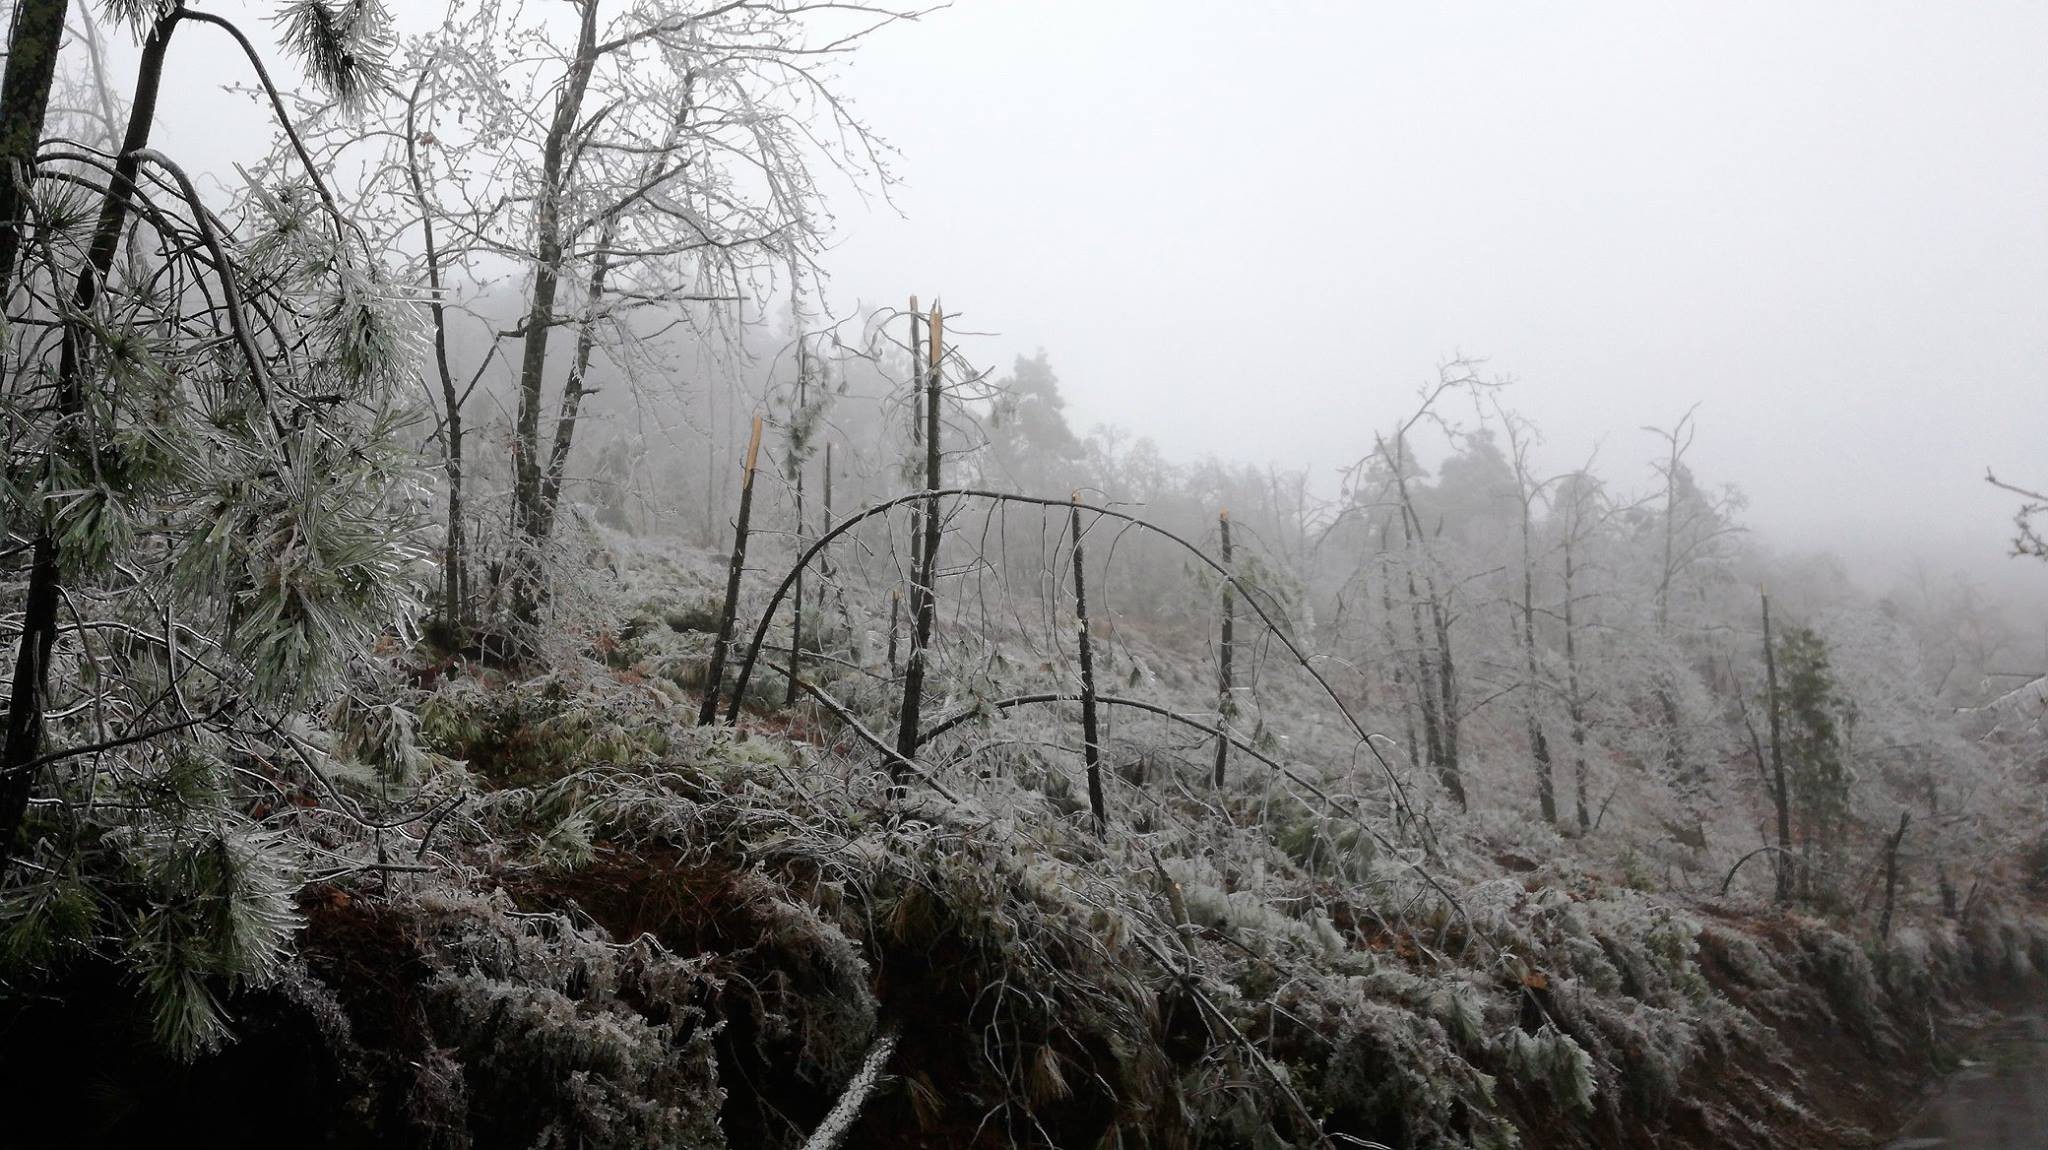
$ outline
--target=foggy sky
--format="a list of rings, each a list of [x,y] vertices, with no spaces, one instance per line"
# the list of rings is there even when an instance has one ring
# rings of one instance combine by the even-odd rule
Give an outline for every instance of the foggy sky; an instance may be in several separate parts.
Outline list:
[[[844,90],[900,155],[895,210],[841,197],[832,294],[841,310],[942,293],[960,328],[999,333],[962,342],[986,366],[1044,347],[1058,370],[1076,429],[1114,422],[1184,460],[1204,454],[1311,468],[1322,489],[1403,411],[1438,362],[1461,352],[1518,381],[1506,398],[1545,430],[1542,465],[1563,471],[1600,445],[1603,470],[1624,485],[1648,485],[1649,423],[1668,423],[1699,400],[1696,472],[1749,493],[1748,523],[1781,545],[1839,550],[1880,590],[1918,553],[1938,571],[1964,567],[2007,592],[2048,585],[2048,569],[2004,559],[2013,500],[1982,483],[1987,464],[2011,480],[2047,485],[2048,133],[2048,5],[1928,3],[1225,4],[1208,0],[966,0],[877,36],[850,68]],[[167,87],[160,141],[216,172],[261,152],[261,117],[211,88],[226,71],[197,68]],[[185,43],[187,58],[226,60],[220,43]],[[267,5],[208,5],[260,15]]]
[[[903,219],[848,216],[837,287],[870,300],[941,289],[972,327],[1001,329],[984,362],[1046,347],[1080,426],[1110,421],[1155,438],[1168,453],[1311,464],[1322,477],[1364,453],[1440,360],[1462,352],[1519,381],[1507,398],[1543,426],[1546,464],[1564,470],[1600,442],[1605,469],[1633,484],[1656,445],[1639,425],[1669,422],[1700,400],[1696,471],[1749,493],[1748,523],[1787,546],[1828,545],[1858,562],[1881,588],[1909,550],[2007,582],[2048,583],[2048,571],[2004,559],[2013,501],[1983,484],[1984,469],[2048,481],[2048,321],[2047,5],[1938,3],[1260,4],[971,0],[872,44],[854,77],[862,110],[904,153]]]

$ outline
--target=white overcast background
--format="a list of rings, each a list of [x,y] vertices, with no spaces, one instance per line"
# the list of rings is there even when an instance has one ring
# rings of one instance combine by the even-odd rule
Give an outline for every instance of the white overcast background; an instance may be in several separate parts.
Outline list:
[[[1850,559],[1861,579],[1882,591],[1911,567],[1966,571],[2005,593],[2040,604],[2048,568],[2005,559],[2013,500],[1983,482],[1987,465],[2005,478],[2048,486],[2048,3],[1214,3],[1213,0],[962,0],[913,24],[880,32],[848,67],[843,89],[900,154],[895,206],[838,203],[833,298],[844,310],[942,293],[977,361],[999,368],[1043,347],[1057,369],[1078,431],[1102,422],[1153,438],[1167,455],[1309,466],[1323,490],[1448,356],[1487,359],[1515,383],[1507,402],[1539,422],[1542,463],[1562,471],[1598,444],[1605,471],[1648,485],[1646,423],[1669,423],[1696,401],[1695,470],[1708,482],[1735,482],[1751,497],[1746,523],[1787,549],[1827,547]],[[263,148],[261,119],[214,87],[227,69],[224,46],[196,33],[172,49],[223,67],[176,69],[158,137],[170,152],[222,171]],[[390,0],[408,25],[428,10],[414,0]],[[208,4],[261,16],[265,4]]]

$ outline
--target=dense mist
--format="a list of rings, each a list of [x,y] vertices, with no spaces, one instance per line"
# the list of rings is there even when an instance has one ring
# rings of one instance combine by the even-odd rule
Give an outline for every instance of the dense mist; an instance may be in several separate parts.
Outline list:
[[[976,0],[922,7],[810,0],[0,0],[0,978],[0,1144],[480,1148],[1738,1150],[2036,1146],[2048,1004],[2048,380],[2046,12],[2022,5],[1262,4]]]

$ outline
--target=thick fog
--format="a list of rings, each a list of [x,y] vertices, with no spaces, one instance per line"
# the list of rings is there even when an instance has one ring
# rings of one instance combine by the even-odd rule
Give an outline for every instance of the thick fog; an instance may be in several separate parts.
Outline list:
[[[1517,3],[962,0],[919,11],[866,0],[0,0],[0,419],[9,445],[0,530],[0,1065],[11,1146],[260,1145],[761,1149],[1146,1146],[2040,1150],[2048,1032],[2048,71],[2048,5],[1857,0]]]
[[[1623,478],[1656,447],[1641,429],[1699,405],[1695,469],[1750,495],[1746,522],[1783,546],[1832,548],[1880,589],[1921,559],[1938,574],[1960,567],[2005,593],[2028,598],[2038,567],[2005,560],[2013,500],[1983,483],[1986,466],[2017,482],[2044,482],[2048,274],[2048,73],[2039,66],[2048,10],[2029,4],[1401,5],[972,0],[874,36],[847,67],[845,92],[898,152],[894,204],[839,195],[831,293],[839,311],[937,293],[964,315],[963,348],[992,367],[1043,347],[1059,374],[1077,430],[1104,422],[1156,440],[1164,453],[1304,465],[1328,488],[1443,360],[1462,353],[1517,381],[1509,400],[1542,427],[1544,461],[1561,471],[1598,446],[1604,468]],[[219,171],[263,127],[254,109],[194,68],[175,81],[163,121],[169,149]],[[195,36],[180,52],[225,55],[217,38]]]
[[[1698,470],[1750,493],[1749,522],[1791,544],[1824,544],[1861,563],[1891,563],[1899,552],[2033,580],[2002,561],[2011,501],[1983,484],[1987,464],[2014,479],[2041,465],[2048,302],[2048,72],[2038,66],[2048,15],[2040,6],[1854,3],[1669,5],[1054,3],[966,3],[876,43],[857,73],[861,105],[904,150],[903,215],[850,218],[838,283],[869,298],[894,290],[902,266],[1002,335],[1003,354],[1045,346],[1060,371],[1078,425],[1107,420],[1156,438],[1169,454],[1205,453],[1332,466],[1352,461],[1442,358],[1462,352],[1519,381],[1512,397],[1547,433],[1546,456],[1568,465],[1599,443],[1609,466],[1652,453],[1641,423],[1668,423],[1699,400]]]

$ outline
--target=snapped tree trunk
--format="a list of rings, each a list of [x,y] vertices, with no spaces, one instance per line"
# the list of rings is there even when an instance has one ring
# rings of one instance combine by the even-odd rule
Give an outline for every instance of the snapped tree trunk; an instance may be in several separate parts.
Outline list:
[[[929,341],[923,402],[927,497],[921,514],[922,532],[915,579],[911,592],[911,642],[905,675],[897,744],[899,760],[891,760],[890,767],[893,782],[900,787],[906,772],[901,761],[912,760],[917,749],[922,699],[935,611],[936,554],[940,543],[939,495],[942,480],[939,432],[940,383],[943,364],[943,314],[936,300],[928,320]]]
[[[920,448],[924,441],[924,394],[928,385],[923,364],[922,343],[919,330],[920,313],[917,296],[909,297],[909,345],[912,404],[911,441],[913,448]],[[921,565],[922,531],[922,506],[920,502],[911,502],[908,509],[910,570],[913,584]]]
[[[1084,744],[1084,759],[1090,804],[1095,830],[1098,838],[1106,832],[1106,804],[1101,779],[1096,689],[1087,606],[1084,551],[1078,492],[1072,495],[1073,504],[1070,508],[1070,526],[1073,536],[1073,567],[1076,607],[1078,651],[1082,689],[1081,696]],[[1221,761],[1219,756],[1218,778],[1221,782]]]
[[[713,723],[720,698],[723,672],[733,634],[745,560],[757,457],[762,431],[761,416],[755,415],[744,463],[743,480],[735,527],[734,545],[730,558],[726,591],[719,626],[707,670],[698,720],[700,726]],[[735,710],[740,701],[735,697]]]
[[[1219,730],[1228,730],[1235,713],[1233,669],[1235,587],[1227,577],[1222,585],[1219,648]],[[1233,559],[1229,512],[1226,508],[1219,513],[1220,560],[1226,571],[1233,571]],[[1229,741],[1226,736],[1218,736],[1213,769],[1213,785],[1220,790],[1225,786]]]

